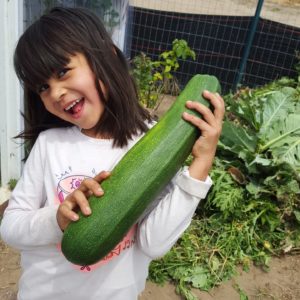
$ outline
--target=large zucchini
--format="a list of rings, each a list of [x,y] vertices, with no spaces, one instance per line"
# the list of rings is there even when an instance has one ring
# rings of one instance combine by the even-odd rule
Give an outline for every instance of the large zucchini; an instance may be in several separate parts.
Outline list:
[[[218,80],[214,76],[204,75],[195,75],[189,82],[170,109],[153,128],[149,130],[141,140],[129,150],[113,170],[111,176],[101,184],[106,193],[100,199],[92,195],[89,200],[92,211],[91,215],[87,217],[80,214],[80,218],[77,222],[73,222],[66,228],[62,241],[62,250],[66,258],[73,263],[84,266],[94,264],[106,255],[119,243],[153,199],[159,194],[180,168],[190,153],[193,145],[199,134],[199,130],[189,123],[182,119],[182,113],[187,110],[191,113],[197,113],[186,109],[185,104],[187,100],[194,100],[209,106],[207,101],[202,97],[202,93],[205,89],[216,93],[220,88]]]

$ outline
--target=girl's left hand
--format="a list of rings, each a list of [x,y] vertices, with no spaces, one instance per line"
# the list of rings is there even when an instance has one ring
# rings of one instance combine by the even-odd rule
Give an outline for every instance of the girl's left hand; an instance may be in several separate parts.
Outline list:
[[[225,105],[221,96],[217,93],[212,93],[204,90],[203,95],[207,100],[209,100],[214,108],[213,110],[198,102],[192,101],[187,101],[186,107],[190,109],[195,110],[203,116],[201,118],[186,112],[183,113],[183,119],[196,126],[201,132],[201,136],[198,138],[193,147],[192,152],[194,159],[189,168],[190,176],[200,180],[205,180],[212,165],[214,158],[218,142],[222,129],[222,124],[225,111]]]

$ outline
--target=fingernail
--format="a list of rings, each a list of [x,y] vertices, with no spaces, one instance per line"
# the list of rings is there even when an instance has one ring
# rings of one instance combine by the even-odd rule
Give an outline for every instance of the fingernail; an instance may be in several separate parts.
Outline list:
[[[104,192],[101,188],[97,188],[99,189],[97,190],[99,194],[104,194]]]
[[[91,211],[90,207],[86,207],[85,210],[88,215],[89,213],[90,215]]]
[[[188,113],[187,112],[183,112],[183,114],[182,114],[184,118],[188,116]]]
[[[73,221],[77,221],[79,219],[78,215],[73,215],[72,218]]]

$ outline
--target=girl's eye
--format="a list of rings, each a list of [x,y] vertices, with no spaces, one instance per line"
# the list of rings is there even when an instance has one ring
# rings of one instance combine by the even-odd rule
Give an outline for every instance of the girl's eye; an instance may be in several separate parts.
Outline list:
[[[71,69],[67,68],[63,68],[63,69],[57,72],[57,77],[60,78],[61,78]]]
[[[49,85],[48,84],[44,84],[42,85],[38,88],[38,92],[39,94],[45,91],[49,88]]]

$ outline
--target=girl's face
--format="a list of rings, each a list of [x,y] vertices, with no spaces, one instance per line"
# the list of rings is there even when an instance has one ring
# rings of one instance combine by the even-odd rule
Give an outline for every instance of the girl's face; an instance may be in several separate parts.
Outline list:
[[[56,116],[81,128],[83,133],[92,137],[99,137],[94,129],[101,117],[104,111],[103,99],[100,98],[95,85],[95,76],[90,67],[84,55],[80,53],[75,54],[77,55],[71,56],[69,64],[64,68],[55,74],[44,84],[40,87],[38,92],[47,110]],[[100,85],[104,95],[106,95],[106,91],[102,82],[100,80]]]

